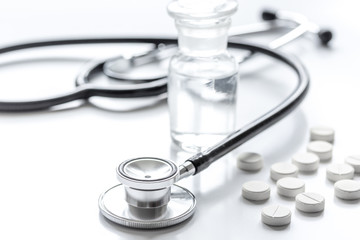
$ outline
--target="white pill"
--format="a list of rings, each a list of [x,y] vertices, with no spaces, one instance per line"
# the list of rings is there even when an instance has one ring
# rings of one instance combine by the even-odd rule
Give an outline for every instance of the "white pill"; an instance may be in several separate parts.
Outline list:
[[[319,212],[324,210],[325,204],[325,199],[322,195],[315,193],[309,192],[305,192],[307,193],[302,193],[297,195],[296,198],[296,208],[301,211],[303,212],[310,213],[314,213]]]
[[[291,177],[287,177],[278,180],[276,186],[277,184],[277,190],[278,194],[283,196],[293,198],[297,195],[304,192],[305,190],[305,184],[303,180],[297,178]]]
[[[350,156],[345,159],[345,163],[349,164],[350,165],[354,168],[355,172],[356,173],[360,173],[360,155],[353,155],[351,156]]]
[[[328,167],[326,173],[327,177],[329,180],[335,182],[344,179],[352,179],[354,176],[354,168],[351,166],[347,164],[333,164],[329,166]]]
[[[332,152],[333,148],[332,144],[329,143],[324,141],[313,141],[309,143],[307,147],[307,151],[316,154],[320,159],[320,161],[327,161],[331,160],[332,156]]]
[[[270,171],[270,177],[275,181],[285,177],[296,177],[298,173],[298,168],[293,164],[285,162],[280,162],[272,165]]]
[[[346,200],[355,200],[360,199],[360,182],[354,180],[350,180],[346,179],[345,180],[341,180],[335,183],[335,195],[339,198]]]
[[[261,155],[256,153],[248,152],[244,153],[241,153],[237,158],[237,167],[240,169],[247,171],[256,171],[260,170],[263,166],[263,159]]]
[[[291,211],[287,208],[282,206],[276,205],[272,205],[264,208],[263,207],[262,214],[262,222],[265,224],[272,226],[282,226],[290,224],[291,220]]]
[[[262,201],[268,199],[270,196],[270,187],[267,183],[260,181],[251,181],[244,183],[242,186],[242,196],[246,199],[254,201]]]
[[[301,153],[294,155],[292,158],[292,163],[298,167],[299,171],[306,172],[312,172],[317,170],[319,166],[320,159],[316,154],[312,153]]]
[[[326,141],[332,143],[334,140],[335,131],[332,128],[323,126],[315,126],[317,127],[312,127],[310,130],[310,137],[311,141]]]

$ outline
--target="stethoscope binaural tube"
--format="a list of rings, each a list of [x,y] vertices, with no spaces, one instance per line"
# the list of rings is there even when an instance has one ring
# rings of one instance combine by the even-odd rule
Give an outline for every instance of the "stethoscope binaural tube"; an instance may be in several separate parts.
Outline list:
[[[73,91],[48,98],[29,101],[0,101],[0,112],[25,112],[34,111],[49,110],[53,107],[76,100],[86,100],[93,96],[97,96],[115,98],[134,98],[156,96],[161,95],[167,91],[166,81],[159,79],[161,80],[146,83],[136,84],[131,84],[114,87],[114,86],[109,87],[99,86],[92,83],[86,84],[79,86]],[[176,44],[177,40],[170,38],[169,39],[163,38],[93,38],[91,39],[69,39],[28,43],[15,45],[7,47],[0,48],[0,55],[7,53],[28,49],[44,47],[71,45],[96,44],[127,43],[146,43],[158,45],[159,44]],[[97,73],[102,72],[102,66],[103,62],[99,61],[92,65],[88,72],[82,73],[86,76]]]
[[[17,112],[49,110],[59,105],[77,100],[87,100],[92,97],[124,98],[163,97],[158,98],[162,100],[167,91],[166,79],[162,78],[152,81],[137,79],[135,84],[129,84],[116,87],[116,86],[107,87],[96,85],[90,81],[90,75],[103,72],[104,66],[109,60],[91,62],[79,75],[76,80],[76,89],[70,92],[48,98],[29,101],[0,101],[0,112]],[[233,35],[241,35],[250,33],[269,31],[272,27],[271,21],[276,20],[288,22],[297,26],[283,36],[275,40],[269,44],[269,49],[274,49],[286,44],[307,32],[311,32],[317,34],[322,44],[326,46],[332,38],[331,31],[321,29],[315,24],[308,21],[304,16],[290,12],[282,11],[263,11],[262,17],[265,22],[261,23],[261,28],[254,28],[254,32],[246,28],[233,28]],[[176,45],[177,39],[168,38],[108,38],[98,39],[71,39],[37,42],[21,44],[0,48],[0,55],[3,54],[26,49],[54,46],[88,44],[130,43],[148,43],[156,45]],[[254,50],[250,50],[249,54],[239,60],[240,63],[246,60],[254,54]],[[149,54],[151,56],[143,56],[148,60],[159,56]],[[234,42],[229,45],[230,47],[241,48]]]
[[[103,66],[106,61],[96,61],[89,63],[88,67],[80,73],[76,80],[76,84],[77,88],[71,92],[49,98],[30,101],[18,101],[10,102],[0,101],[0,112],[20,112],[33,111],[48,110],[58,105],[77,100],[86,100],[94,96],[114,98],[136,98],[156,96],[166,93],[167,89],[166,79],[159,79],[155,81],[147,81],[134,84],[129,84],[125,85],[108,87],[100,86],[90,82],[90,75],[102,72]],[[16,45],[0,49],[0,54],[12,52],[27,49],[42,47],[68,45],[91,44],[126,43],[148,43],[157,45],[162,44],[176,44],[178,40],[171,38],[167,39],[163,38],[110,38],[98,39],[75,39],[48,41],[23,44]],[[253,45],[233,41],[229,43],[229,47],[248,50],[252,53],[257,51],[261,53],[271,53],[271,49],[267,48],[260,48]]]

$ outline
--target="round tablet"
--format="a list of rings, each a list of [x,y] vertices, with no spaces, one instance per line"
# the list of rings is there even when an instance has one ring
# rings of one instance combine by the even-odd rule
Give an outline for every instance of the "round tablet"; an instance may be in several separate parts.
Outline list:
[[[282,206],[276,205],[272,205],[270,206],[264,207],[262,211],[262,222],[265,224],[272,226],[282,226],[290,224],[291,220],[291,211],[287,208]]]
[[[285,177],[296,177],[298,173],[298,168],[293,164],[285,162],[280,162],[272,165],[270,171],[270,177],[275,181]]]
[[[296,208],[302,212],[311,213],[319,212],[324,210],[325,203],[325,199],[322,195],[315,193],[310,192],[306,192],[297,195],[295,201],[296,199]]]
[[[270,187],[267,183],[260,181],[251,181],[244,183],[242,186],[242,196],[246,199],[254,201],[262,201],[268,199],[270,196]]]
[[[276,186],[277,184],[277,190],[278,194],[283,196],[293,198],[297,195],[304,192],[305,190],[305,184],[303,180],[297,178],[291,177],[286,177],[278,180]]]
[[[345,163],[349,164],[350,165],[354,168],[355,172],[356,173],[360,173],[360,155],[353,155],[351,156],[350,156],[345,159]]]
[[[256,153],[248,152],[244,153],[241,153],[237,158],[237,167],[242,170],[249,171],[256,171],[260,170],[263,166],[263,159],[261,155]]]
[[[324,141],[313,141],[309,143],[307,147],[307,151],[316,154],[320,159],[320,161],[327,161],[331,160],[332,156],[332,152],[333,148],[332,144],[329,143]]]
[[[310,137],[311,141],[315,141],[319,140],[320,141],[326,141],[332,143],[334,140],[335,131],[332,128],[324,126],[315,126],[317,127],[312,127],[310,130]]]
[[[360,182],[354,180],[344,179],[346,180],[341,180],[335,183],[335,195],[339,198],[346,200],[355,200],[360,199]]]
[[[326,173],[327,177],[329,180],[335,182],[344,179],[352,179],[354,176],[354,168],[351,166],[347,164],[333,164],[329,166],[328,167]]]
[[[320,159],[316,154],[307,152],[309,153],[301,153],[297,154],[292,157],[292,163],[298,167],[299,171],[306,172],[312,172],[317,170],[319,166]]]

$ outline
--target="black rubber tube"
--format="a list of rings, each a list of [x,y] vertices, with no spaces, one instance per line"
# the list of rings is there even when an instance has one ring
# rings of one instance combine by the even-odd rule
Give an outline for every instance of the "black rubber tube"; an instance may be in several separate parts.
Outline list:
[[[73,91],[62,95],[44,99],[29,101],[0,102],[0,112],[20,112],[33,111],[48,110],[52,107],[72,101],[82,99],[87,99],[93,96],[97,96],[115,98],[135,98],[155,96],[165,93],[167,91],[167,87],[166,83],[162,84],[158,84],[155,80],[154,82],[141,84],[133,84],[133,87],[128,89],[112,87],[111,88],[99,87],[95,85],[88,84],[84,84]],[[12,46],[0,48],[0,54],[2,54],[27,49],[54,46],[70,45],[91,44],[127,43],[148,43],[157,45],[160,44],[176,44],[178,40],[170,38],[102,38],[100,39],[96,38],[94,39],[70,39],[38,42],[19,44]],[[265,47],[255,46],[255,45],[236,42],[230,42],[228,46],[235,48],[245,49],[253,52],[256,51],[281,60],[281,55]],[[83,75],[83,79],[78,80],[77,82],[84,82],[88,83],[91,75],[102,71],[103,62],[99,62],[90,67]],[[282,62],[284,62],[288,64],[287,60]]]
[[[297,86],[287,98],[274,108],[247,125],[231,134],[217,144],[195,155],[188,159],[195,167],[195,174],[199,173],[205,169],[217,160],[228,153],[279,121],[293,111],[302,101],[307,94],[310,82],[309,76],[304,66],[297,60],[284,55],[276,51],[253,45],[250,46],[242,43],[235,43],[233,42],[228,44],[231,48],[236,44],[243,49],[259,52],[279,60],[293,69],[296,73],[298,77]]]
[[[147,83],[133,84],[129,89],[125,89],[122,87],[113,87],[107,88],[89,84],[81,86],[70,92],[49,98],[27,101],[14,101],[10,102],[6,101],[0,101],[0,112],[23,112],[47,110],[55,106],[76,100],[85,99],[85,100],[93,96],[98,96],[114,98],[135,98],[156,96],[165,93],[167,90],[167,83],[159,84],[155,81]],[[157,45],[160,44],[177,44],[177,39],[155,38],[95,38],[93,39],[70,39],[38,42],[26,43],[0,48],[0,54],[3,54],[28,49],[46,47],[69,45],[96,44],[125,43],[148,43]],[[103,61],[92,68],[89,68],[87,76],[103,71],[102,70]]]
[[[195,174],[199,173],[221,157],[282,119],[298,106],[305,96],[309,87],[309,77],[304,67],[300,62],[274,50],[268,48],[246,43],[236,42],[232,40],[229,44],[229,47],[243,49],[264,54],[280,61],[291,67],[298,74],[298,84],[294,91],[282,102],[277,106],[265,114],[249,124],[231,134],[222,141],[206,150],[195,155],[188,160],[194,165],[196,170]],[[74,92],[53,98],[26,102],[0,102],[0,111],[11,112],[18,112],[44,110],[60,104],[79,99],[86,99],[92,96],[115,97],[123,97],[127,98],[131,97],[152,96],[166,92],[166,84],[161,87],[155,84],[152,88],[138,88],[130,89],[96,88],[90,84],[79,86]],[[108,38],[104,39],[84,39],[62,40],[38,42],[16,45],[0,49],[0,54],[31,48],[52,46],[80,44],[128,43],[176,44],[176,39],[150,38]],[[93,65],[82,74],[82,79],[76,82],[88,82],[91,75],[102,70],[104,62],[100,62]]]

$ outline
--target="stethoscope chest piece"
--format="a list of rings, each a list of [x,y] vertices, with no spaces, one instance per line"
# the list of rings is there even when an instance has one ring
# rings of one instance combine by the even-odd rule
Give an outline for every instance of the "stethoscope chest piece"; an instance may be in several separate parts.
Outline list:
[[[179,174],[178,167],[173,163],[169,161],[156,158],[140,158],[136,159],[131,159],[121,163],[117,169],[118,177],[122,184],[117,185],[109,189],[102,194],[99,199],[99,207],[102,214],[108,219],[118,224],[129,227],[147,229],[167,227],[180,223],[192,216],[195,210],[196,202],[194,195],[186,189],[173,184],[178,180]]]

